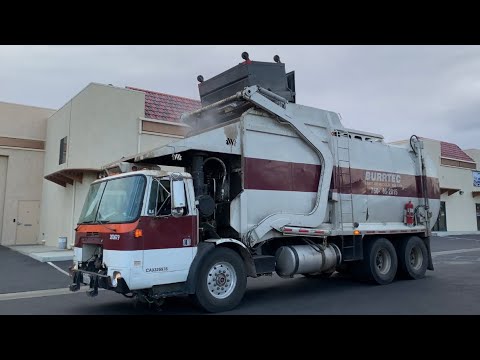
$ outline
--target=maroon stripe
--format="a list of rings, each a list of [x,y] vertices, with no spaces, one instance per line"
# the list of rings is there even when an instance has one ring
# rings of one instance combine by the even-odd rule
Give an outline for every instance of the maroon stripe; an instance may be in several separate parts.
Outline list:
[[[130,251],[192,247],[197,245],[197,220],[196,216],[184,216],[179,218],[169,217],[162,218],[146,217],[141,217],[137,228],[142,230],[142,237],[134,238],[134,231],[122,233],[105,230],[106,232],[99,233],[95,238],[87,237],[85,232],[77,234],[76,246],[81,248],[83,244],[103,244],[104,250],[111,250]],[[191,242],[189,246],[184,246],[183,240],[190,238]],[[110,239],[111,235],[119,235],[118,240]]]
[[[320,165],[298,163],[252,158],[244,158],[244,167],[245,171],[244,178],[245,189],[287,191],[317,192],[321,169]],[[334,166],[331,184],[331,189],[344,194],[390,196],[419,198],[423,196],[420,190],[421,176],[388,172],[382,172],[374,170],[339,168]],[[434,199],[440,199],[439,183],[437,178],[426,177],[428,197]]]
[[[337,189],[338,192],[346,194],[391,196],[419,198],[423,197],[421,190],[421,176],[395,173],[384,171],[358,169],[338,168],[334,168],[333,175],[333,180],[331,184],[331,189]],[[439,182],[437,178],[426,177],[428,197],[432,199],[440,199],[440,194]]]
[[[320,175],[320,166],[316,165],[252,158],[244,158],[244,166],[245,172],[244,176],[245,184],[245,189],[266,190],[292,191],[307,192],[317,192]]]
[[[143,247],[145,250],[156,249],[181,248],[188,247],[183,245],[183,240],[190,238],[191,242],[190,248],[197,245],[197,220],[196,216],[183,216],[178,218],[172,217],[160,218],[146,217],[142,217],[138,226],[143,230]]]

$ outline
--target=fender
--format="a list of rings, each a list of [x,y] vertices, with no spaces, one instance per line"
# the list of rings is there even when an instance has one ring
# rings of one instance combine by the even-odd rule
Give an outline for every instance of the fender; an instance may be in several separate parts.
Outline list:
[[[257,276],[255,264],[251,254],[250,253],[245,244],[235,239],[227,238],[220,239],[209,239],[205,242],[213,243],[217,246],[225,246],[237,251],[241,256],[244,262],[246,269],[247,275],[255,278]]]
[[[186,292],[189,294],[194,294],[196,289],[196,276],[197,270],[200,265],[207,254],[214,250],[218,246],[222,246],[231,248],[237,251],[241,256],[244,262],[248,276],[257,277],[254,261],[250,253],[244,244],[238,240],[226,238],[220,239],[209,239],[198,244],[197,253],[191,264],[186,283]]]

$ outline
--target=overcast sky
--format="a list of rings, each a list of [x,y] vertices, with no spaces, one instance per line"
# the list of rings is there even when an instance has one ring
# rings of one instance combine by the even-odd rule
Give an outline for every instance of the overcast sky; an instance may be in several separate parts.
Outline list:
[[[58,109],[91,82],[110,84],[121,87],[131,86],[199,99],[196,77],[201,74],[207,79],[241,62],[241,51],[248,51],[252,60],[271,61],[277,53],[288,71],[295,70],[297,103],[339,112],[346,127],[383,134],[387,141],[406,139],[412,134],[456,143],[463,148],[480,147],[480,46],[240,46],[0,46],[0,101]]]

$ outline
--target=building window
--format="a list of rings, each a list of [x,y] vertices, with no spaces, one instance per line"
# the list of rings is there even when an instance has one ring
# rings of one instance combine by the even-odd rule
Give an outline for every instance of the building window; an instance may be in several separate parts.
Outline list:
[[[64,163],[66,162],[67,146],[67,137],[65,137],[60,140],[60,144],[59,161],[59,165]]]
[[[449,159],[445,158],[441,158],[441,164],[444,165],[455,167],[467,168],[472,169],[476,169],[476,165],[475,163],[467,162],[459,160]]]

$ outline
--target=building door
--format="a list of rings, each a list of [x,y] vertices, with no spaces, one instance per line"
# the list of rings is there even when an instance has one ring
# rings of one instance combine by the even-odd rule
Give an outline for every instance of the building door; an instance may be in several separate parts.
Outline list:
[[[476,206],[476,210],[477,226],[477,230],[479,230],[480,232],[480,204],[477,203]]]
[[[17,228],[16,235],[16,244],[19,245],[33,244],[37,244],[37,240],[38,234],[39,223],[40,201],[18,201],[18,215],[16,221]]]
[[[433,231],[447,231],[446,212],[446,203],[442,200],[440,204],[440,209],[437,221],[433,228]]]
[[[0,156],[0,244],[2,240],[2,232],[3,218],[4,210],[5,192],[6,186],[7,168],[7,164],[8,158],[5,156]]]

